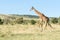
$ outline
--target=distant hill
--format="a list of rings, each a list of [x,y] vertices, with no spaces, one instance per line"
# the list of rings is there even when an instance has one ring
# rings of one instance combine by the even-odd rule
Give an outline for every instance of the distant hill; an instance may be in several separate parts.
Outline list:
[[[10,18],[22,17],[29,18],[40,18],[38,16],[34,15],[25,15],[13,14],[7,14],[9,15],[4,14],[0,14],[0,17],[5,18],[5,17]],[[49,17],[50,19],[53,18],[57,18],[55,17]]]
[[[12,16],[23,17],[34,18],[40,18],[38,16],[34,15],[23,15],[13,14],[9,14]]]

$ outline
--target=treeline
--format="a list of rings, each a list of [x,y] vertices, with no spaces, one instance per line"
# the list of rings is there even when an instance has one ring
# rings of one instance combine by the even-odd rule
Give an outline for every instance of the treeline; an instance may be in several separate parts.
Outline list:
[[[25,15],[13,14],[9,14],[12,16],[16,16],[23,17],[34,18],[40,18],[38,16],[34,15]]]
[[[0,19],[0,25],[3,24],[12,24],[10,25],[19,24],[34,24],[38,22],[40,20],[33,20],[36,19],[36,18],[39,19],[39,17],[38,16],[30,15],[13,15],[7,16],[7,15],[3,15]],[[50,23],[56,24],[56,23],[60,24],[60,16],[59,18],[53,17],[50,18]],[[24,18],[28,17],[26,21]],[[29,17],[30,19],[31,20],[28,19]],[[4,18],[2,17],[4,16]],[[33,17],[34,19],[32,19]]]
[[[28,23],[33,24],[38,23],[36,22],[40,20],[33,20],[35,19],[27,20],[26,20],[22,17],[14,19],[12,19],[7,18],[6,20],[6,18],[4,19],[0,18],[0,24],[12,24],[10,25],[19,24],[30,24]],[[60,24],[60,17],[58,18],[51,18],[50,21],[51,23],[56,24],[56,23]]]

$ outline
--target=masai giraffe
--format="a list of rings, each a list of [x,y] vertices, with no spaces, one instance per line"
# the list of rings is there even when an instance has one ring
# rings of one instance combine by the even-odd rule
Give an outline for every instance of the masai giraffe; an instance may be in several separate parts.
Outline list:
[[[34,10],[35,13],[38,14],[39,17],[42,25],[41,26],[42,30],[41,31],[43,31],[43,29],[45,29],[47,26],[48,25],[52,28],[53,28],[49,23],[49,18],[42,13],[37,10],[33,7],[29,10],[32,11],[30,10]],[[43,28],[43,22],[45,25],[45,27]]]

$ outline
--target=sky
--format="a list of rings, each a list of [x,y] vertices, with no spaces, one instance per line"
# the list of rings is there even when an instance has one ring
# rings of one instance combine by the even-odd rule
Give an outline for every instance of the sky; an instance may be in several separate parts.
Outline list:
[[[36,14],[35,13],[34,11],[29,11],[32,6],[39,11],[45,15],[49,17],[59,17],[60,15],[60,0],[0,0],[0,14],[14,14],[27,15],[36,15],[39,16]]]

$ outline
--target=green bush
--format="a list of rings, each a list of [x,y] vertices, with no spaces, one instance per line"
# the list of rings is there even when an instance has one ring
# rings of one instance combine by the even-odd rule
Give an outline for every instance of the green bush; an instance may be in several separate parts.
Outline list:
[[[31,24],[35,24],[37,22],[35,20],[31,20]]]
[[[0,24],[3,24],[3,22],[1,18],[0,19]]]
[[[58,23],[58,18],[54,18],[50,21],[53,21],[51,22],[55,24]]]

